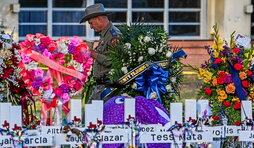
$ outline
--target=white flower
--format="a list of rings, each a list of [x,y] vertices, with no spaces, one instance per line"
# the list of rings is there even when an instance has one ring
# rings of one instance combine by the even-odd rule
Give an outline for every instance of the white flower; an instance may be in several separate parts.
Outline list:
[[[156,92],[153,91],[149,96],[150,99],[154,99],[157,100],[157,96],[158,97]]]
[[[170,78],[172,83],[175,83],[176,81],[176,77],[172,77]]]
[[[167,92],[172,92],[173,90],[172,91],[172,87],[169,83],[169,85],[166,85],[166,88]]]
[[[63,53],[64,54],[68,54],[68,47],[65,43],[61,42],[59,43],[58,44],[58,48],[59,52]]]
[[[56,95],[53,93],[53,89],[48,89],[50,90],[46,90],[43,95],[43,98],[49,100],[47,99],[51,99]]]
[[[156,51],[155,49],[150,47],[149,49],[148,47],[148,52],[150,55],[154,55]]]
[[[120,95],[123,96],[132,97],[127,94],[128,93],[124,93]]]
[[[173,53],[169,51],[166,53],[166,57],[168,58],[171,57]]]
[[[2,48],[8,50],[12,48],[12,44],[4,42],[2,45]]]
[[[137,83],[133,83],[131,87],[132,89],[136,89],[137,87]]]
[[[78,71],[83,72],[84,69],[83,68],[81,64],[74,60],[71,60],[68,65],[71,66],[72,66]]]
[[[254,58],[252,58],[251,65],[254,65]]]
[[[122,67],[121,69],[124,73],[124,74],[128,73],[127,67]]]
[[[143,56],[141,56],[138,58],[138,62],[142,62],[143,60]]]
[[[40,39],[36,38],[34,44],[35,42],[35,44],[37,47],[40,43],[41,45],[41,43]]]
[[[131,44],[129,43],[125,43],[125,47],[126,45],[127,49],[130,49],[131,48]]]
[[[37,69],[38,65],[38,63],[34,61],[30,62],[29,64],[25,64],[26,69],[29,71]]]
[[[146,43],[151,41],[152,40],[149,36],[145,36],[144,38],[144,42],[146,42]]]

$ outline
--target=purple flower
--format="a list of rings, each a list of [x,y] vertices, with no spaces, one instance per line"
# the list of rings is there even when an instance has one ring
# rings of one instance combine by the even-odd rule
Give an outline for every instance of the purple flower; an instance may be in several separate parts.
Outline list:
[[[225,83],[229,84],[227,83],[232,83],[233,81],[232,82],[232,78],[231,74],[227,74],[224,79],[225,81]]]
[[[65,84],[60,85],[59,87],[62,91],[64,93],[68,93],[69,91],[69,89],[67,85]]]
[[[32,87],[36,89],[37,91],[39,89],[42,84],[42,81],[33,81],[32,83]]]
[[[230,52],[230,51],[227,46],[224,46],[228,48],[224,48],[226,49],[221,52],[222,55],[220,56],[229,56]]]
[[[241,58],[236,56],[237,57],[233,57],[231,60],[232,63],[235,64],[237,63],[242,64],[242,59]]]
[[[40,53],[43,53],[45,49],[45,46],[42,44],[37,45],[39,46],[35,46],[34,50],[35,48],[35,52],[36,51]]]
[[[73,45],[69,45],[68,48],[68,53],[72,54],[76,51],[76,47]]]

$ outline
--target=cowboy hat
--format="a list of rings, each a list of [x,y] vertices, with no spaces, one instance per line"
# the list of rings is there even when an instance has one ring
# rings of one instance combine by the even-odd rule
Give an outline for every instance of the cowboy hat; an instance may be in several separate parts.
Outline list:
[[[110,14],[112,12],[106,12],[103,5],[104,4],[98,3],[87,7],[85,10],[85,14],[81,20],[80,19],[80,23],[86,22],[88,19],[98,16]]]

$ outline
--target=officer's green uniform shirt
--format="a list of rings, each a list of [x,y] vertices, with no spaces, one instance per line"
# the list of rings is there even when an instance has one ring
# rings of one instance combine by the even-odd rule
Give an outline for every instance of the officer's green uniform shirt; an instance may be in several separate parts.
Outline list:
[[[99,79],[105,77],[108,73],[110,70],[111,63],[108,58],[108,49],[111,45],[113,40],[119,37],[120,33],[119,29],[115,27],[112,23],[113,22],[109,22],[109,23],[106,27],[101,33],[100,31],[100,39],[98,45],[95,50],[98,54],[98,55],[94,62],[93,67],[93,77],[94,75],[95,79]]]

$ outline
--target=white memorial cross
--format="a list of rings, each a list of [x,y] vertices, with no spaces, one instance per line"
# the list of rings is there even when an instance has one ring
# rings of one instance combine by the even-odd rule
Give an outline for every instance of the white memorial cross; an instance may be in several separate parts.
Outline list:
[[[11,103],[0,103],[0,128],[3,128],[2,123],[3,125],[5,121],[9,123],[11,122],[10,113]]]
[[[85,107],[85,125],[86,127],[92,124],[96,124],[97,126],[97,122],[98,120],[103,121],[103,101],[101,100],[94,100],[93,99],[92,104],[86,104]]]
[[[129,122],[131,128],[135,128],[132,126],[135,126],[134,119],[135,121],[136,109],[136,100],[133,98],[126,98],[124,101],[124,120],[125,122]],[[129,139],[128,137],[128,142],[129,146],[134,147],[136,147],[135,138],[135,137],[132,132],[133,132],[130,128],[129,136],[128,134]]]

